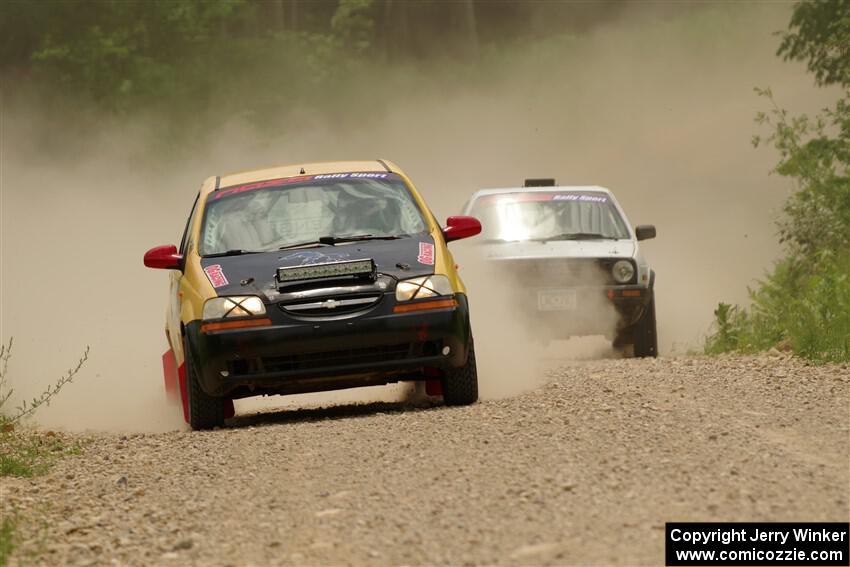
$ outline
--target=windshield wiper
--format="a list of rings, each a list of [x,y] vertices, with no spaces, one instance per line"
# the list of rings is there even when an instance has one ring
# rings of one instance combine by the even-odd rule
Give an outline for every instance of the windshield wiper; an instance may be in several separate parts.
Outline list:
[[[303,247],[314,245],[327,245],[329,244],[320,240],[312,240],[310,241],[306,241],[282,246],[277,249],[280,250],[284,250]]]
[[[322,236],[316,240],[287,245],[280,247],[279,250],[282,250],[313,245],[328,245],[332,246],[339,243],[373,240],[393,240],[402,238],[409,235],[399,235],[377,236],[369,234],[362,235],[340,236]]]
[[[360,235],[340,236],[323,236],[319,238],[320,243],[331,244],[350,242],[373,240],[393,240],[402,238],[408,235],[396,235],[376,236],[369,234],[364,234]]]
[[[231,249],[226,251],[203,255],[204,258],[209,258],[231,256],[241,255],[248,254],[254,254],[266,252],[266,250],[255,250],[235,249]]]
[[[580,232],[575,233],[564,233],[543,238],[536,238],[532,240],[544,242],[559,240],[593,240],[597,239],[608,240],[619,240],[619,238],[598,233]]]

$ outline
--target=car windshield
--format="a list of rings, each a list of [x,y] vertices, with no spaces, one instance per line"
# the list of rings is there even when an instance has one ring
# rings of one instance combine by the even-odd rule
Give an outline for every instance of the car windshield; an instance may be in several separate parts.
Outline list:
[[[527,240],[614,239],[630,238],[626,224],[608,195],[596,192],[519,192],[482,196],[473,203],[470,213],[482,222],[484,239],[510,241]]]
[[[344,237],[376,238],[418,234],[428,229],[420,210],[404,182],[399,176],[389,173],[340,173],[273,180],[226,188],[211,193],[207,199],[201,236],[200,255],[222,254],[231,251],[254,252],[320,242],[327,244]]]

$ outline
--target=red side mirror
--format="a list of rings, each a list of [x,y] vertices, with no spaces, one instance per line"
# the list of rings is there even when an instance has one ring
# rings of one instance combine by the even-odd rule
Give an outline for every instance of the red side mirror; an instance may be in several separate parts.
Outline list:
[[[144,258],[144,264],[146,267],[160,269],[180,269],[180,263],[183,257],[177,253],[177,249],[175,245],[166,245],[152,248],[145,253]]]
[[[476,218],[469,216],[450,216],[447,220],[447,226],[442,231],[447,243],[453,241],[474,236],[480,233],[482,229],[481,223]]]

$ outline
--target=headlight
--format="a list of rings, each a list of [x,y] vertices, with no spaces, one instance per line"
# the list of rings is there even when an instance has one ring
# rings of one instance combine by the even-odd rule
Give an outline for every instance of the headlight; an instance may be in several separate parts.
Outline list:
[[[442,275],[433,275],[428,277],[415,278],[398,282],[396,289],[396,297],[397,301],[408,301],[414,299],[419,299],[444,295],[451,295],[453,291],[451,284],[446,276]]]
[[[243,317],[257,315],[261,315],[266,313],[265,307],[261,299],[256,296],[228,296],[208,299],[204,305],[203,314],[203,319],[217,319],[229,317]]]
[[[632,280],[635,271],[632,262],[625,260],[620,260],[615,262],[612,268],[612,274],[615,281],[622,284],[627,283]]]

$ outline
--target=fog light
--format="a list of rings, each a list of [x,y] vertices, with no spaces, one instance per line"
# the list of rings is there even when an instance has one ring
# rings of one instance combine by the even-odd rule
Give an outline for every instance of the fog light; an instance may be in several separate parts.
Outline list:
[[[451,350],[452,349],[448,346],[444,346],[442,350],[442,354],[445,356],[447,356],[450,354]]]

